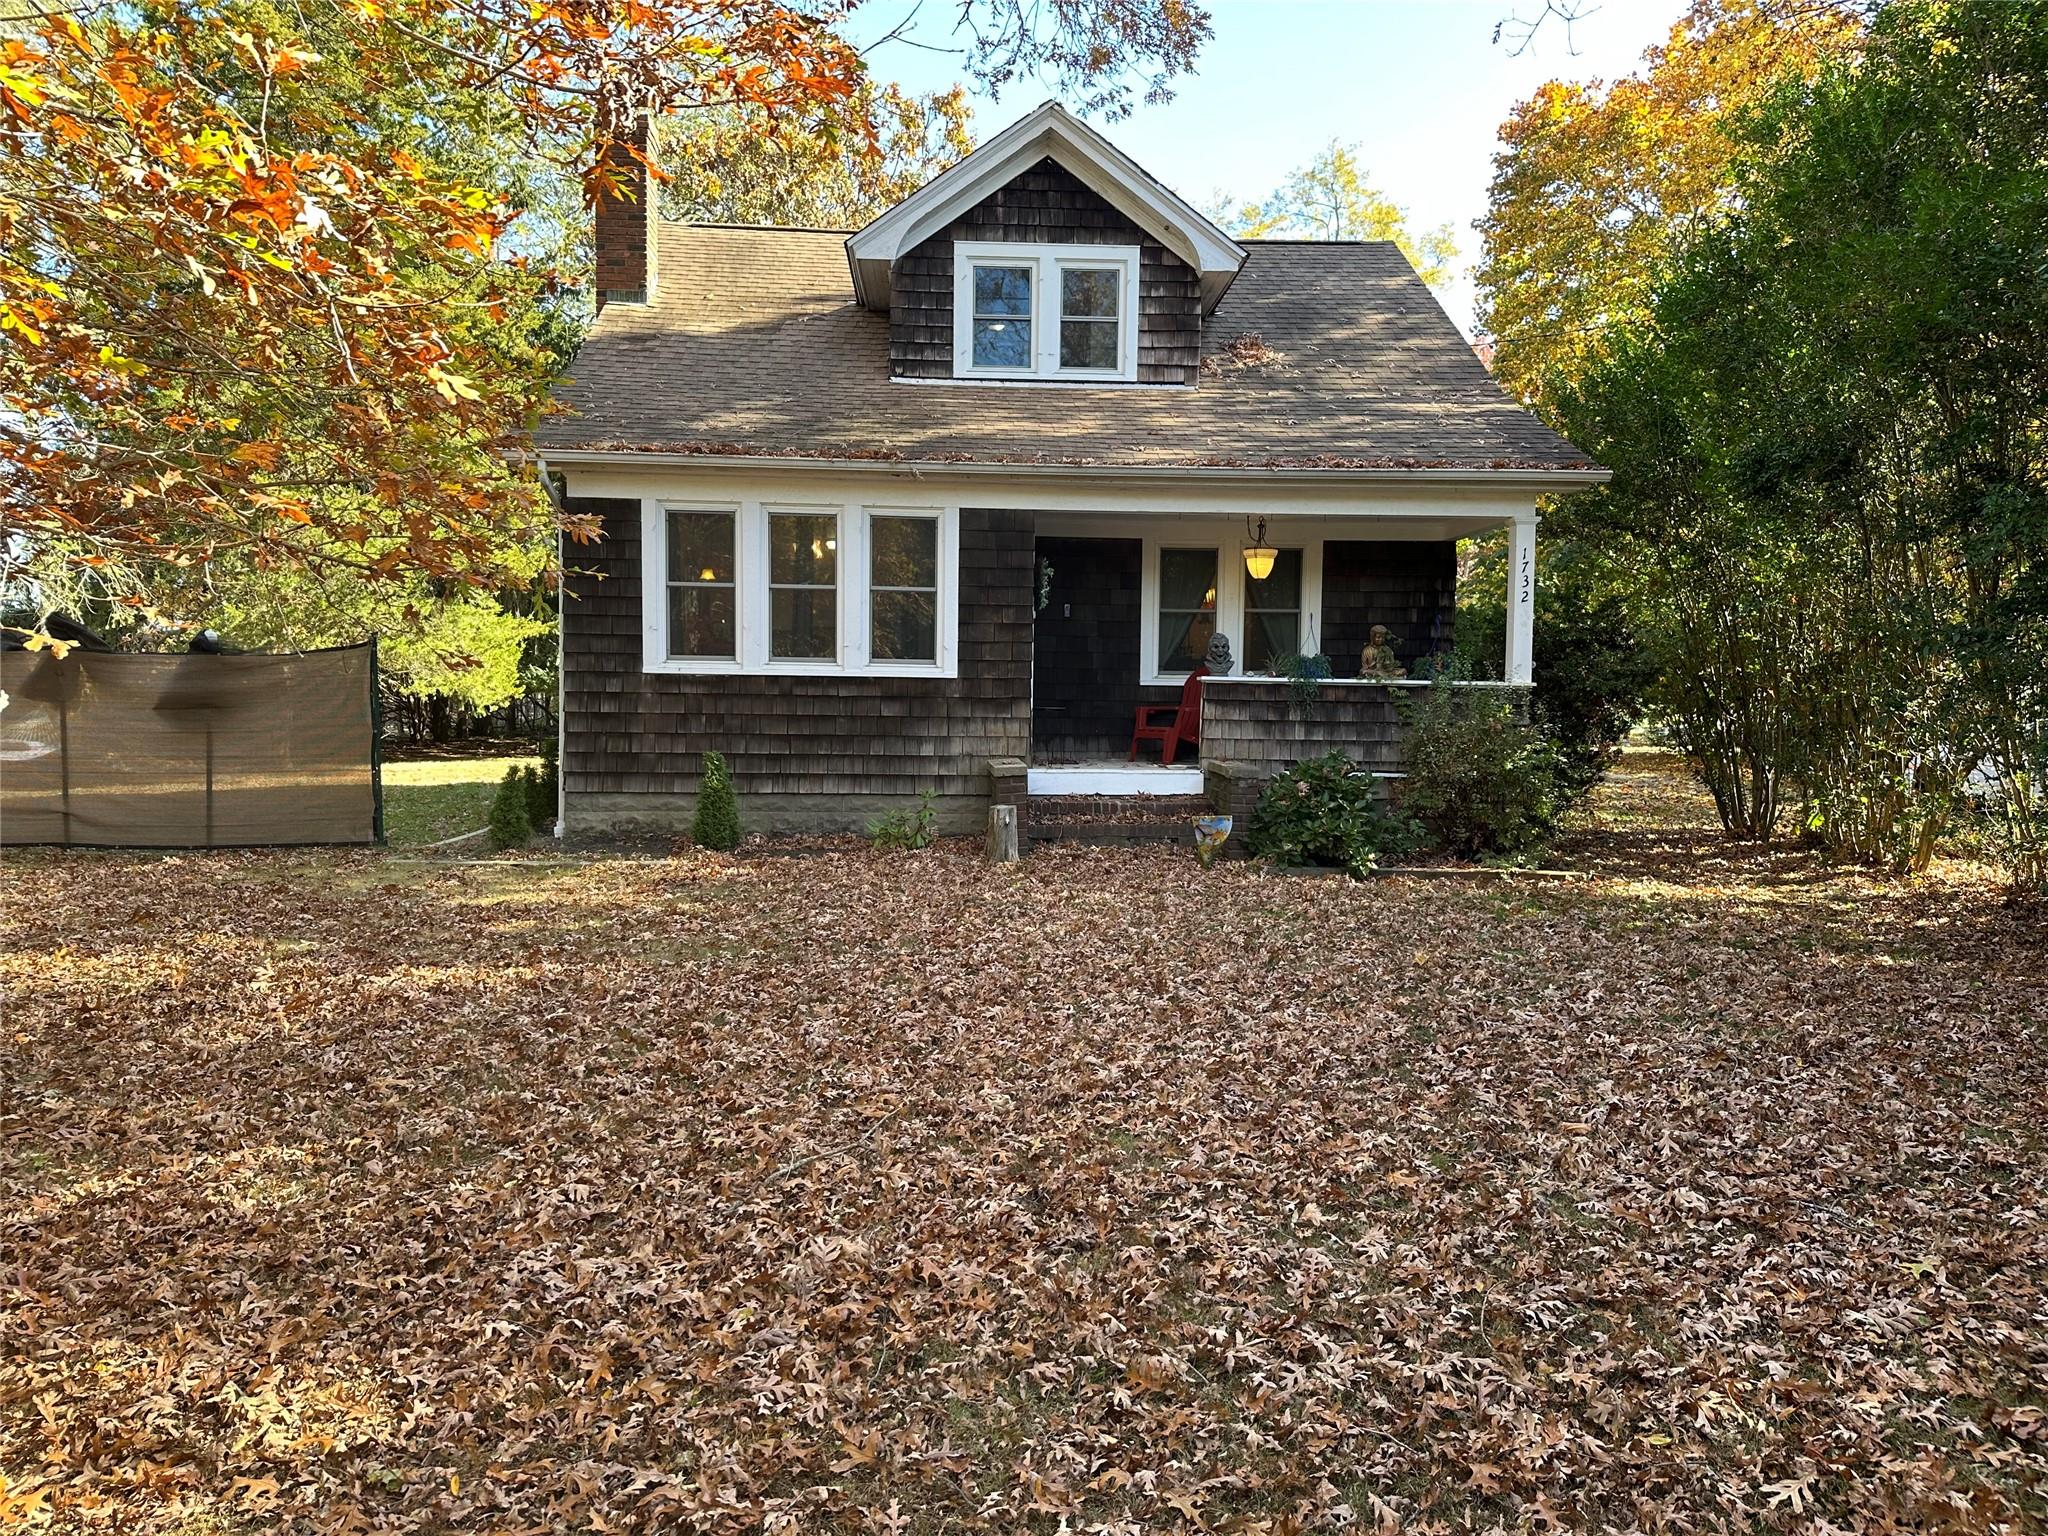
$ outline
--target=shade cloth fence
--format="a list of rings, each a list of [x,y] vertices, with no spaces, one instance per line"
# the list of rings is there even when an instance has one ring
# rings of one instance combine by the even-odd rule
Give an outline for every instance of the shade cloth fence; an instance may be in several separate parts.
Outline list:
[[[56,844],[117,847],[197,847],[371,843],[381,837],[381,787],[377,745],[375,641],[351,647],[291,654],[160,654],[0,652],[0,684],[9,698],[0,713],[0,845]]]

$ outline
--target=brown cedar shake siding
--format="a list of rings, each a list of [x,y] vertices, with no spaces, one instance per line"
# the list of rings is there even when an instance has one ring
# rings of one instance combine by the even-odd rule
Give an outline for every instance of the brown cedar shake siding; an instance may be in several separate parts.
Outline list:
[[[939,233],[927,238],[899,260],[891,280],[890,369],[899,378],[952,378],[954,253],[955,241],[1030,242],[1137,246],[1140,250],[1138,383],[1192,384],[1200,359],[1201,327],[1199,275],[1066,170],[1048,158],[1006,184]]]
[[[602,541],[572,550],[562,622],[563,776],[569,835],[634,828],[685,830],[693,813],[703,750],[726,754],[750,832],[861,831],[877,812],[913,805],[920,790],[934,790],[942,831],[967,833],[986,827],[990,759],[1028,756],[1033,604],[1033,516],[1027,512],[964,508],[960,515],[959,676],[947,678],[647,674],[642,667],[639,501],[570,497],[568,511],[602,519]]]

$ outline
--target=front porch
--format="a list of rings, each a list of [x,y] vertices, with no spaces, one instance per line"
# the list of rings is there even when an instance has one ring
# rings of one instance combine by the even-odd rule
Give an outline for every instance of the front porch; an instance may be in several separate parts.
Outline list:
[[[1028,793],[1032,796],[1182,796],[1203,792],[1201,765],[1226,760],[1271,775],[1300,760],[1339,750],[1387,778],[1401,773],[1402,701],[1455,645],[1459,538],[1508,527],[1514,586],[1499,681],[1462,685],[1526,689],[1532,676],[1534,517],[1425,513],[1243,519],[1191,515],[1115,518],[1044,514],[1038,518]],[[1186,731],[1174,763],[1162,763],[1157,742],[1141,743],[1133,760],[1133,724],[1140,708],[1168,711],[1180,704],[1190,674],[1204,666],[1196,733]],[[1302,701],[1284,670],[1296,656],[1322,657],[1330,674]],[[1247,560],[1255,540],[1270,558]]]

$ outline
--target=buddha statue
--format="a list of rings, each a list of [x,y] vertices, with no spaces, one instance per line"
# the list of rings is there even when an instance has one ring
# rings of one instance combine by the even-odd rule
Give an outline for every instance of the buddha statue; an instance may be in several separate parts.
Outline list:
[[[1370,679],[1405,678],[1406,670],[1396,652],[1388,625],[1376,624],[1370,628],[1368,642],[1361,651],[1359,677]]]

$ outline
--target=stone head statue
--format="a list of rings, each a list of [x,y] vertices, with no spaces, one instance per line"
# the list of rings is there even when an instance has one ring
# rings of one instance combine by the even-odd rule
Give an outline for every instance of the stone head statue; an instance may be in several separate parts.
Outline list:
[[[1230,674],[1234,661],[1228,636],[1219,629],[1210,640],[1203,662],[1211,675],[1226,676]]]

